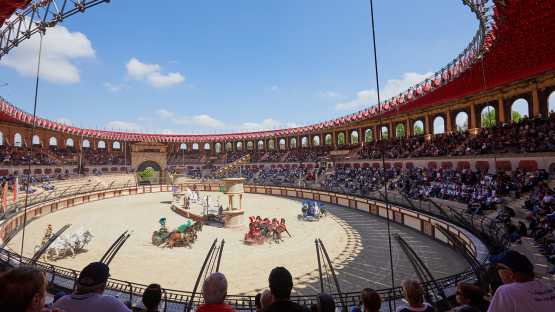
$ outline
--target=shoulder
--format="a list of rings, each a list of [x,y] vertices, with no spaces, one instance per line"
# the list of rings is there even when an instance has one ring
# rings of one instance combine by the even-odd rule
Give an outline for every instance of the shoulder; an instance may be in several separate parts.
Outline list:
[[[101,304],[112,307],[115,311],[121,311],[123,312],[132,311],[124,305],[121,301],[116,298],[112,296],[106,295],[104,295],[100,297],[100,301],[103,303]]]

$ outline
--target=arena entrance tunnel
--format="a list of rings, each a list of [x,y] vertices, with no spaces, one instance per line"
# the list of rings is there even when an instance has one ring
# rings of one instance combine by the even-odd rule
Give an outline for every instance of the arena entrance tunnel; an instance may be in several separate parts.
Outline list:
[[[154,161],[148,160],[141,163],[137,168],[137,180],[140,185],[145,185],[158,184],[162,175],[162,169],[160,165]],[[146,170],[151,169],[153,170]]]

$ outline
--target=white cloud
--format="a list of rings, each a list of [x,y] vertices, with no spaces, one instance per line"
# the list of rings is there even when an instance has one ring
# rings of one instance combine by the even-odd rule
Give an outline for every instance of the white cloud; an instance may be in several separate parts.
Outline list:
[[[264,119],[260,122],[246,122],[242,124],[241,123],[240,129],[247,131],[253,131],[264,130],[284,128],[297,127],[298,125],[294,123],[284,123],[274,119],[270,118],[265,118],[267,119]]]
[[[412,72],[404,73],[401,79],[392,79],[387,81],[381,92],[381,96],[382,100],[385,100],[395,96],[429,77],[433,75],[431,72],[420,74]],[[357,91],[356,98],[345,102],[338,102],[335,106],[337,110],[354,110],[372,106],[377,104],[377,93],[375,89]]]
[[[107,128],[109,129],[122,130],[126,130],[135,131],[139,130],[139,125],[133,122],[119,121],[115,120],[117,121],[111,121],[107,123]]]
[[[106,81],[103,85],[111,92],[115,93],[128,89],[128,86],[124,84],[114,84],[107,82]]]
[[[73,123],[70,119],[63,117],[61,117],[55,120],[58,122],[72,127]]]
[[[56,26],[47,30],[43,40],[43,44],[41,66],[41,76],[48,81],[60,84],[69,84],[78,83],[80,80],[79,69],[71,62],[77,59],[84,58],[95,58],[95,52],[89,39],[82,33],[69,31],[65,26]],[[40,44],[40,36],[36,35],[22,42],[20,46],[16,48],[0,60],[0,65],[15,69],[21,76],[32,77],[36,76],[37,57]]]
[[[184,82],[186,78],[184,75],[178,72],[174,72],[166,74],[162,74],[161,71],[162,69],[160,65],[156,64],[149,64],[143,63],[139,60],[133,56],[126,65],[127,73],[130,78],[141,81],[145,81],[155,88],[167,87],[179,84]]]
[[[204,114],[201,115],[193,116],[192,120],[193,124],[210,128],[220,129],[225,127],[224,123],[208,115]]]

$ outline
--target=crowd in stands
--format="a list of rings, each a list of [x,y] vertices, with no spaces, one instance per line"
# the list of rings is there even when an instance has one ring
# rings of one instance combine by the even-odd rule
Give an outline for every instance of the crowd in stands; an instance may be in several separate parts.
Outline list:
[[[46,302],[48,283],[46,273],[38,267],[30,266],[21,266],[14,268],[0,268],[5,271],[0,273],[0,307],[2,311],[25,312],[87,312],[91,311],[124,312],[148,312],[163,311],[163,288],[158,284],[151,284],[144,290],[140,304],[122,302],[118,298],[104,294],[110,275],[110,268],[102,262],[93,262],[86,266],[80,273],[76,281],[75,290],[71,293],[60,292],[55,294],[52,302]],[[458,283],[456,287],[455,307],[449,311],[459,312],[528,312],[550,312],[555,304],[555,285],[547,283],[535,277],[533,265],[527,257],[515,251],[509,249],[491,258],[491,268],[497,272],[488,281],[489,287],[463,282]],[[304,306],[292,300],[293,276],[285,267],[276,267],[269,273],[267,289],[256,295],[254,303],[257,312],[335,312],[339,307],[331,294],[321,293],[317,295],[317,301],[310,306]],[[191,308],[198,312],[235,312],[234,308],[226,302],[229,282],[223,273],[216,272],[208,275],[202,285],[202,302]],[[430,312],[437,311],[430,293],[417,280],[405,280],[400,284],[404,298],[403,303],[397,302],[396,312]],[[349,308],[351,312],[380,312],[382,307],[382,299],[379,293],[372,289],[366,288],[361,290],[359,303]]]

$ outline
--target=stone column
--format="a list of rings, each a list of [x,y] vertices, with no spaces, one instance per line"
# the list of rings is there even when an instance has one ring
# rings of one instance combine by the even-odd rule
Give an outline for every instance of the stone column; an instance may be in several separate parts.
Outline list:
[[[470,103],[470,107],[469,126],[469,130],[474,129],[477,127],[476,124],[476,118],[477,120],[475,104],[476,103],[472,102]]]
[[[502,124],[508,122],[506,121],[511,122],[512,120],[512,114],[509,110],[509,118],[507,121],[507,115],[505,109],[505,104],[504,100],[502,96],[499,96],[497,100],[498,104],[498,122]]]
[[[533,117],[537,117],[541,115],[540,103],[537,85],[534,85],[533,89],[532,90],[532,115]]]
[[[444,132],[449,133],[453,132],[452,112],[450,109],[449,109],[445,112],[446,120],[446,131]]]

